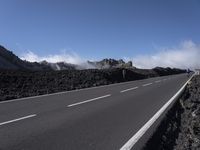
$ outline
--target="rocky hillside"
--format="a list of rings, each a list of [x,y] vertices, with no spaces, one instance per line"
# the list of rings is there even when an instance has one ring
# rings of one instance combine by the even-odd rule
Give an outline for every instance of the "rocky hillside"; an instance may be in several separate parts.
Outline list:
[[[34,62],[36,63],[32,63],[25,61],[24,61],[19,58],[14,54],[10,51],[6,49],[2,46],[0,46],[0,69],[9,70],[30,70],[34,71],[35,70],[50,70],[52,69],[48,66],[38,63]]]
[[[6,50],[4,47],[0,46],[0,101],[30,96],[45,94],[70,90],[84,88],[121,82],[147,78],[152,77],[167,75],[176,74],[185,72],[185,70],[166,68],[142,69],[138,69],[133,67],[131,62],[126,63],[122,60],[107,59],[97,62],[89,62],[81,66],[66,63],[62,62],[54,63],[50,63],[45,61],[38,63],[37,62],[33,63],[22,60],[15,55],[10,51]],[[87,68],[94,68],[92,69],[83,69],[88,64]]]
[[[64,91],[77,89],[109,84],[122,82],[135,80],[158,76],[162,75],[166,75],[179,73],[183,73],[183,70],[179,70],[179,72],[175,69],[171,69],[167,71],[164,69],[159,70],[157,73],[156,70],[142,70],[141,73],[139,69],[132,69],[114,68],[111,69],[98,69],[76,70],[50,71],[24,71],[4,70],[0,70],[0,101],[18,98],[38,95],[51,93]],[[125,70],[125,76],[122,75]]]
[[[180,123],[180,128],[179,126],[180,131],[176,140],[176,144],[174,147],[175,150],[184,149],[186,150],[191,149],[200,149],[200,105],[200,76],[195,76],[191,82],[186,89],[184,97],[181,99],[180,100],[181,105],[183,112],[182,111],[180,118],[181,116]]]
[[[110,59],[104,59],[100,61],[93,61],[95,62],[88,61],[88,63],[98,69],[102,69],[117,68],[132,68],[133,66],[132,67],[132,62],[130,61],[126,63],[121,59],[120,60]]]

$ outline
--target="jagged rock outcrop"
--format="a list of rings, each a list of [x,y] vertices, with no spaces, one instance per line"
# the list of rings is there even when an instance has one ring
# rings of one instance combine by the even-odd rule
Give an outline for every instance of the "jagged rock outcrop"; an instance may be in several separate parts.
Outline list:
[[[104,59],[100,61],[93,61],[95,62],[88,61],[88,63],[92,65],[96,68],[98,69],[102,69],[117,68],[129,68],[133,67],[132,64],[132,62],[130,61],[126,63],[121,59],[117,60],[113,59]]]

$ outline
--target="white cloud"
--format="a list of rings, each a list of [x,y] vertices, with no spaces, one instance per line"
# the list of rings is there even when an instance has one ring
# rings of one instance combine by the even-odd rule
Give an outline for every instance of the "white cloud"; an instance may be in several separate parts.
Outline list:
[[[182,69],[192,68],[190,69],[200,68],[200,45],[196,44],[192,41],[183,41],[179,46],[171,48],[164,48],[152,55],[144,55],[132,57],[125,58],[126,61],[130,61],[129,60],[133,61],[133,65],[139,68],[153,68],[158,66],[161,67],[184,68]],[[59,62],[64,62],[78,65],[83,68],[87,69],[90,68],[94,68],[94,67],[87,63],[87,60],[82,58],[74,52],[70,53],[66,53],[66,51],[63,51],[58,54],[52,55],[43,56],[39,56],[31,51],[28,51],[28,52],[21,55],[21,59],[26,60],[32,62],[40,62],[45,60],[48,62],[54,63]]]
[[[40,62],[46,60],[48,62],[53,63],[60,62],[64,62],[74,64],[81,64],[85,62],[85,60],[81,58],[75,53],[66,54],[66,52],[65,51],[59,54],[51,55],[43,56],[39,56],[31,51],[27,51],[29,52],[22,54],[20,58],[23,60],[26,60],[32,62]]]
[[[140,68],[151,68],[159,66],[162,67],[169,67],[182,68],[184,69],[189,68],[193,69],[198,68],[200,68],[200,45],[195,44],[193,41],[184,41],[177,47],[173,48],[169,48],[161,49],[162,50],[157,53],[152,55],[144,55],[138,56],[131,58],[126,58],[126,60],[131,60],[133,61],[133,65]]]
[[[95,69],[95,66],[93,66],[87,62],[87,60],[82,58],[77,54],[73,52],[72,52],[68,54],[67,54],[65,50],[63,50],[59,53],[61,54],[50,55],[44,56],[40,56],[31,51],[29,51],[26,53],[22,54],[20,58],[23,60],[25,60],[31,62],[37,62],[46,61],[50,63],[52,63],[63,62],[77,65],[77,69]],[[56,64],[57,70],[60,70],[59,66],[57,65]]]

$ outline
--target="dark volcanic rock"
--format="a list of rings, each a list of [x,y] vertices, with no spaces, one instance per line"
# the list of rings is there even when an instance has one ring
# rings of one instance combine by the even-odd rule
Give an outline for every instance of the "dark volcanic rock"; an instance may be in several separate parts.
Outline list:
[[[156,72],[159,76],[170,75],[182,72],[183,73],[187,71],[185,70],[183,70],[175,68],[168,68],[170,67],[164,68],[160,67],[156,67],[156,68],[151,69]]]
[[[132,62],[130,61],[126,63],[121,59],[120,60],[110,59],[104,59],[100,61],[96,61],[94,62],[88,61],[88,63],[98,69],[102,69],[117,68],[131,68],[132,66]]]
[[[163,75],[167,75],[171,74],[182,73],[182,70],[176,70],[169,68],[161,68],[153,70],[149,69],[150,70],[144,69],[139,69],[132,67],[132,62],[125,63],[123,60],[105,59],[99,62],[88,62],[87,64],[83,64],[83,66],[79,66],[62,62],[54,63],[49,63],[45,61],[38,63],[37,62],[33,63],[22,60],[15,55],[10,51],[1,46],[0,47],[0,101],[23,97],[39,95],[70,90],[90,87],[94,86],[103,85],[128,81],[141,79]],[[93,65],[100,70],[94,69],[83,70],[86,65],[88,69]],[[55,70],[62,70],[60,71],[53,71]]]
[[[145,78],[145,76],[127,70],[125,78],[124,78],[122,73],[122,69],[100,70],[90,69],[92,70],[76,70],[54,71],[38,71],[34,72],[24,71],[0,71],[0,101],[5,100],[29,96],[45,94],[63,91],[90,87],[115,83]]]
[[[176,146],[173,148],[177,150],[183,149],[186,150],[190,149],[195,150],[199,150],[200,148],[200,76],[196,76],[192,81],[192,83],[188,85],[188,88],[186,92],[187,96],[183,99],[181,99],[182,108],[184,109],[183,113],[181,115],[181,119],[180,132],[178,137],[176,141]]]
[[[51,93],[64,91],[83,88],[109,84],[135,80],[142,79],[150,77],[149,72],[145,73],[145,70],[139,71],[139,69],[135,70],[136,69],[130,69],[115,68],[111,69],[101,69],[75,70],[51,71],[24,71],[4,70],[0,70],[0,101],[5,100],[24,97],[38,95]],[[151,76],[159,76],[155,72],[151,72]]]

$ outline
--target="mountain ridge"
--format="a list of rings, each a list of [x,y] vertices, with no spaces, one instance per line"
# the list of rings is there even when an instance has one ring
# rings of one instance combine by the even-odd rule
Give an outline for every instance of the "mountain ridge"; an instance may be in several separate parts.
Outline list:
[[[51,68],[49,67],[36,62],[31,63],[31,62],[26,61],[22,60],[11,51],[8,50],[4,47],[0,45],[0,69],[17,70],[30,70],[34,71],[39,70],[50,70]]]
[[[17,70],[29,70],[33,71],[48,70],[73,70],[92,69],[102,69],[121,68],[134,68],[131,61],[127,62],[128,63],[125,62],[121,59],[117,60],[109,58],[110,59],[107,58],[100,61],[88,61],[84,63],[78,65],[76,64],[72,64],[64,62],[58,62],[54,63],[48,62],[46,60],[39,62],[31,62],[24,60],[21,59],[17,56],[11,51],[0,45],[0,69]]]

